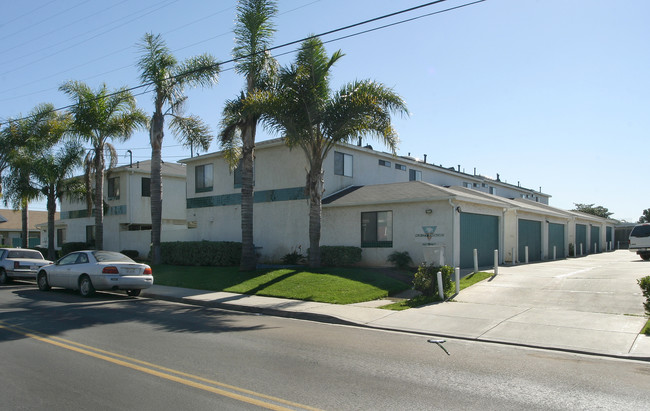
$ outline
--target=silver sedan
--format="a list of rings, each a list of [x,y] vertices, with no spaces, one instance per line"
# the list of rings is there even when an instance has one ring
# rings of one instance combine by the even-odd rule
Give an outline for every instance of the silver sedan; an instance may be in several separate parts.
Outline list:
[[[151,267],[145,264],[137,263],[130,258],[120,253],[109,251],[88,250],[73,252],[66,255],[53,264],[42,267],[37,274],[37,283],[40,291],[46,291],[53,287],[60,287],[77,290],[85,297],[93,295],[96,290],[125,290],[129,296],[138,296],[142,290],[153,286],[153,277]]]

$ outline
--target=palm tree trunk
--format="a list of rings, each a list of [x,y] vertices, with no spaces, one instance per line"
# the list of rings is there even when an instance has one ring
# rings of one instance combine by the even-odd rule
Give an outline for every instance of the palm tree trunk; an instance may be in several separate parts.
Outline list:
[[[54,261],[56,259],[55,246],[55,220],[56,206],[55,187],[50,185],[47,200],[48,224],[48,248],[47,259]]]
[[[150,140],[152,149],[151,178],[150,194],[151,204],[151,217],[152,229],[151,233],[152,251],[152,264],[162,264],[161,245],[162,213],[162,162],[161,153],[163,138],[164,117],[161,111],[156,111],[153,116]]]
[[[23,206],[21,212],[22,221],[21,234],[21,248],[28,248],[29,228],[28,206],[28,202],[25,200],[23,200]]]
[[[314,268],[321,267],[320,248],[321,226],[322,207],[323,177],[322,164],[318,161],[308,173],[308,184],[307,189],[310,201],[309,220],[309,241],[310,245],[309,254],[309,266]]]
[[[245,128],[243,137],[242,168],[241,207],[242,250],[240,265],[240,271],[253,271],[256,267],[256,258],[254,245],[253,222],[254,193],[253,178],[254,150],[254,125],[248,125]]]
[[[105,165],[103,147],[96,148],[95,159],[95,250],[103,250],[103,197],[104,167]]]

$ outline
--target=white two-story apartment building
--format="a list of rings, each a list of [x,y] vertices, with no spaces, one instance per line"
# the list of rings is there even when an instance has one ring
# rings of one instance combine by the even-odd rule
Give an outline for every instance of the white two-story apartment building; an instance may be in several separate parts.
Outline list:
[[[104,189],[105,212],[104,221],[104,248],[108,250],[137,250],[142,257],[148,256],[151,239],[150,160],[109,169],[105,174]],[[163,183],[163,200],[162,237],[168,241],[182,239],[187,232],[185,188],[186,174],[185,165],[174,163],[164,163],[162,167]],[[65,237],[65,242],[85,242],[90,245],[94,244],[95,223],[94,208],[89,214],[85,201],[79,200],[62,199],[60,219],[56,224],[60,234]]]
[[[477,249],[481,266],[492,264],[495,249],[500,263],[532,261],[568,256],[571,247],[582,244],[583,254],[606,250],[614,222],[596,217],[557,209],[548,205],[549,194],[478,175],[461,172],[459,168],[446,168],[408,157],[395,156],[360,146],[339,144],[330,152],[324,163],[324,192],[321,245],[355,245],[363,248],[363,263],[370,265],[386,265],[386,256],[395,251],[408,251],[415,262],[444,258],[446,263],[467,267],[473,264],[473,250]],[[280,138],[259,143],[256,148],[255,175],[254,238],[262,260],[277,261],[285,254],[299,247],[305,252],[308,245],[308,201],[304,192],[307,164],[302,150],[289,150]],[[187,167],[187,221],[191,239],[241,241],[240,195],[241,182],[238,170],[231,171],[221,151],[183,160]]]

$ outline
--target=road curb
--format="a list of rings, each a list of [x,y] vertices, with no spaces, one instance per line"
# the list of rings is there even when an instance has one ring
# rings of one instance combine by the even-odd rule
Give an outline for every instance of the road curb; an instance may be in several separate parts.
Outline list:
[[[511,346],[568,353],[624,360],[650,362],[650,357],[642,357],[593,352],[567,348],[553,347],[496,340],[467,337],[455,335],[408,330],[390,327],[382,327],[364,323],[358,323],[342,319],[331,315],[316,313],[288,311],[265,307],[246,306],[214,301],[206,301],[149,293],[144,293],[142,297],[205,307],[210,308],[216,308],[233,311],[266,315],[270,316],[297,319],[339,325],[352,326],[385,331],[400,332],[416,335],[441,337],[459,340]]]

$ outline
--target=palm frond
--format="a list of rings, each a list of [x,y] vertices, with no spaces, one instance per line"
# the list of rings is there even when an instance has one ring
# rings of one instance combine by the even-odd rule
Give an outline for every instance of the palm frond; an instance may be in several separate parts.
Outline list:
[[[213,136],[208,125],[199,118],[195,116],[182,117],[174,116],[170,122],[170,128],[175,134],[181,137],[181,143],[186,147],[200,147],[207,151],[213,139]]]

